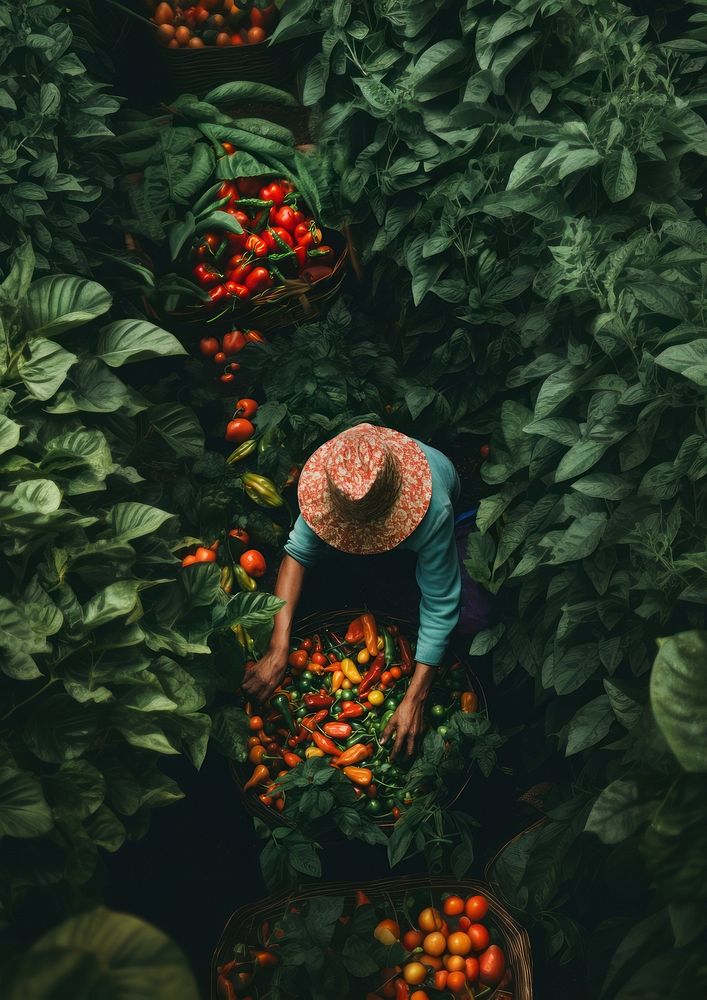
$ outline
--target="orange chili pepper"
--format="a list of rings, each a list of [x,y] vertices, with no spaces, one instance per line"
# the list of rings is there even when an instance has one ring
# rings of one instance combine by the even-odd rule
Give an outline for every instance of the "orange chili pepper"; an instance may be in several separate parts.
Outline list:
[[[338,669],[333,673],[331,684],[331,688],[332,692],[336,692],[341,686],[345,678],[344,672]]]
[[[251,747],[248,756],[248,760],[254,764],[259,764],[266,755],[267,752],[265,747],[260,744]]]
[[[244,790],[247,790],[259,784],[261,784],[270,777],[269,769],[264,765],[258,764],[255,768],[249,780],[244,785]]]
[[[378,632],[375,618],[372,614],[368,613],[363,615],[361,619],[363,627],[363,636],[367,650],[371,656],[377,656],[378,652]]]
[[[373,776],[371,769],[351,766],[347,766],[343,768],[343,773],[356,785],[362,787],[370,786]]]
[[[270,951],[263,950],[261,951],[256,951],[255,956],[255,960],[260,967],[271,967],[279,964],[279,957]]]
[[[333,763],[337,766],[343,767],[356,764],[372,756],[373,750],[371,744],[359,743],[343,751]]]
[[[355,644],[361,641],[364,635],[362,617],[358,617],[351,622],[346,633],[345,638],[345,642]]]
[[[478,711],[478,698],[475,692],[471,691],[466,691],[461,694],[461,711],[465,713],[472,713]]]

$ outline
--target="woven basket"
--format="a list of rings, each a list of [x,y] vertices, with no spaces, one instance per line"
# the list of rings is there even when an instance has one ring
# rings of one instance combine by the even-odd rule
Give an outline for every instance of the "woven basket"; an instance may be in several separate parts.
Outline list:
[[[364,613],[367,609],[345,609],[328,612],[318,612],[296,621],[292,631],[292,637],[295,641],[311,634],[328,629],[336,631],[345,631],[351,621]],[[249,765],[241,765],[231,762],[231,770],[236,784],[240,791],[247,809],[269,824],[295,826],[294,822],[285,815],[263,804],[257,796],[245,791],[243,787],[248,777]],[[480,681],[466,660],[461,658],[468,686],[478,694],[480,712],[487,714],[488,710],[486,696]],[[453,788],[448,789],[448,795],[442,804],[443,808],[449,809],[454,805],[469,784],[474,769],[471,764],[466,773],[459,776],[459,784]],[[415,631],[414,625],[408,620],[394,616],[380,614],[381,621],[398,625],[405,634],[412,635]],[[395,820],[383,818],[374,822],[384,830],[392,830]]]
[[[503,945],[508,965],[513,974],[513,1000],[533,1000],[532,954],[528,934],[511,915],[485,882],[469,879],[454,880],[449,876],[409,876],[372,882],[324,883],[293,892],[285,893],[243,906],[234,911],[226,924],[212,958],[211,993],[212,1000],[217,1000],[216,985],[218,975],[217,967],[232,959],[234,946],[239,943],[257,944],[257,930],[262,921],[279,919],[290,905],[323,895],[337,895],[352,896],[357,889],[363,890],[373,902],[384,901],[388,903],[391,911],[400,909],[407,894],[420,894],[425,906],[438,902],[442,893],[455,893],[463,895],[483,894],[488,899],[490,919],[504,939]],[[502,992],[496,991],[487,1000],[495,1000],[503,996]],[[362,1000],[352,996],[349,1000]]]
[[[277,85],[290,81],[293,75],[295,51],[291,45],[271,45],[265,42],[247,45],[218,47],[208,45],[198,49],[182,48],[172,49],[160,47],[166,62],[168,75],[175,94],[188,93],[201,97],[217,86],[236,80],[251,81]]]

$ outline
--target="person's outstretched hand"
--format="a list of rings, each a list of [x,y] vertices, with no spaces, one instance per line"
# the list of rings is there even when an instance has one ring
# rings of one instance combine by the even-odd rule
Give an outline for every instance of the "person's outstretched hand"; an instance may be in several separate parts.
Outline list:
[[[243,690],[250,696],[263,703],[268,701],[281,681],[285,673],[288,654],[287,649],[275,648],[269,648],[265,655],[247,670],[245,679],[242,685]]]
[[[382,742],[386,743],[394,731],[396,735],[395,741],[390,754],[391,759],[395,759],[404,748],[409,756],[414,753],[416,739],[422,731],[423,725],[423,712],[426,693],[411,695],[409,691],[400,703],[386,726],[382,736]]]

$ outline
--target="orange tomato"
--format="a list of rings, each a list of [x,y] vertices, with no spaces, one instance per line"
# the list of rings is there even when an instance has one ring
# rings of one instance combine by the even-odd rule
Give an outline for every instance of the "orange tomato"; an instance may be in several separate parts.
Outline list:
[[[448,896],[443,903],[443,913],[447,916],[456,916],[464,913],[465,904],[463,898],[459,896]]]
[[[488,912],[488,902],[483,895],[477,895],[467,898],[465,905],[465,914],[474,922],[484,919]]]
[[[255,731],[262,730],[264,725],[262,717],[257,716],[252,716],[249,721],[249,727],[251,731]]]
[[[463,971],[465,967],[465,962],[463,957],[458,955],[447,955],[444,959],[444,966],[448,972],[454,972]]]
[[[424,938],[423,932],[418,930],[409,930],[403,935],[402,942],[403,945],[406,950],[412,951],[416,948],[421,946]]]
[[[396,680],[399,680],[402,676],[402,672],[401,668],[396,666],[391,666],[390,671],[391,677]]]
[[[427,970],[423,964],[417,961],[413,961],[406,964],[403,968],[403,977],[409,985],[418,985],[424,982],[427,976]]]
[[[166,2],[160,2],[155,10],[152,18],[154,22],[159,25],[167,23],[172,23],[174,19],[174,13],[170,4]]]
[[[374,931],[374,937],[381,943],[387,946],[393,945],[400,940],[400,928],[397,922],[389,918],[379,921]]]
[[[478,951],[482,951],[489,947],[490,941],[490,935],[488,929],[482,924],[475,923],[470,926],[467,932],[474,950]]]
[[[227,32],[223,31],[218,33],[216,39],[216,45],[220,47],[230,46],[231,40],[230,36]]]
[[[422,944],[424,950],[428,955],[435,956],[441,956],[447,949],[447,942],[444,935],[439,931],[435,931],[426,935]]]
[[[444,990],[447,984],[448,974],[447,970],[441,970],[436,972],[434,978],[434,985],[436,990],[440,991]]]
[[[411,995],[410,1000],[429,1000],[429,994],[424,990],[417,990]]]
[[[469,935],[463,932],[457,932],[450,935],[447,942],[447,949],[451,955],[463,956],[468,955],[472,948],[472,941]]]
[[[472,922],[468,916],[464,915],[459,918],[459,930],[463,931],[467,931],[470,926]]]
[[[449,973],[447,980],[447,989],[453,993],[458,994],[465,990],[466,986],[466,976],[464,972],[458,971]]]
[[[163,23],[158,29],[156,35],[159,42],[164,45],[168,45],[174,39],[175,31],[173,24]]]
[[[200,37],[194,36],[189,39],[188,46],[192,48],[197,48],[204,47],[204,42]]]
[[[465,960],[465,973],[468,981],[471,983],[475,982],[479,978],[480,970],[480,966],[479,959],[472,957],[467,957]]]
[[[258,26],[249,28],[248,33],[248,42],[251,44],[257,44],[263,42],[267,36],[263,28]]]
[[[440,957],[431,955],[423,952],[419,957],[418,961],[428,968],[436,971],[443,969],[443,963]]]
[[[184,26],[181,26],[176,29],[175,34],[176,39],[180,45],[186,45],[191,37],[191,33],[188,27]]]
[[[431,907],[427,907],[420,912],[418,919],[418,925],[421,930],[427,932],[437,931],[441,930],[443,923],[440,913],[436,908]]]

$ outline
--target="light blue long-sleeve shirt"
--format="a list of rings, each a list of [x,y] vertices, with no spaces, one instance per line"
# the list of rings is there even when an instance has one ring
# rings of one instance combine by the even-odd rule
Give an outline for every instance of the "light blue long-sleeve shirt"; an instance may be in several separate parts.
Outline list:
[[[454,532],[453,504],[459,492],[459,479],[451,462],[444,454],[426,444],[417,442],[423,451],[430,467],[432,479],[432,493],[429,508],[415,531],[400,544],[399,548],[417,552],[416,578],[421,594],[419,613],[420,621],[415,660],[433,666],[440,665],[444,657],[450,634],[458,622],[461,592],[461,578]],[[291,532],[285,547],[285,552],[303,566],[310,568],[327,552],[335,551],[314,532],[300,514]]]

